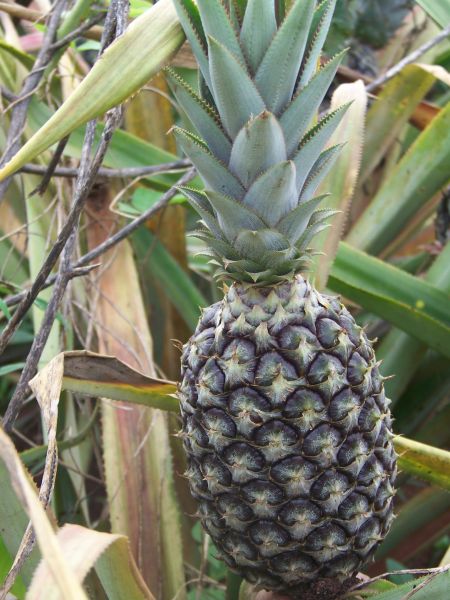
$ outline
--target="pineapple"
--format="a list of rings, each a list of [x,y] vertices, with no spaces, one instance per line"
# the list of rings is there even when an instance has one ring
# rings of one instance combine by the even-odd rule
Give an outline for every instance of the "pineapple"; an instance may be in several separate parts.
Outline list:
[[[167,73],[174,94],[199,135],[176,127],[177,140],[205,182],[205,192],[185,187],[183,193],[202,218],[197,236],[206,242],[218,276],[229,282],[224,299],[205,310],[182,354],[182,380],[179,390],[190,485],[204,526],[228,567],[259,587],[293,595],[326,588],[329,599],[342,590],[372,554],[389,529],[392,520],[396,458],[392,442],[391,419],[381,377],[370,341],[338,299],[318,293],[302,274],[307,270],[312,238],[325,227],[332,211],[318,207],[324,198],[314,194],[338,154],[339,147],[325,147],[347,108],[343,106],[314,124],[314,118],[343,56],[338,55],[317,71],[321,51],[336,1],[294,0],[286,15],[277,14],[275,0],[231,1],[226,5],[220,0],[175,0],[176,8],[199,65],[201,98],[174,72]]]

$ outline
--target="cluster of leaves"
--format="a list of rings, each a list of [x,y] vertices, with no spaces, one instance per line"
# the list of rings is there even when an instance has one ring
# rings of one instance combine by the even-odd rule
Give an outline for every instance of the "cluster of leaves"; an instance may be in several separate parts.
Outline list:
[[[165,133],[185,116],[174,110],[164,78],[160,75],[126,106],[124,127],[114,133],[102,165],[109,170],[89,195],[78,238],[80,253],[73,264],[86,265],[82,258],[131,224],[138,224],[105,254],[94,254],[103,266],[85,279],[75,279],[56,315],[32,389],[39,402],[26,402],[11,437],[0,434],[0,523],[0,580],[6,577],[16,553],[32,547],[30,536],[21,544],[30,517],[38,544],[25,562],[11,592],[18,598],[68,598],[94,597],[171,600],[238,600],[240,583],[215,557],[213,546],[200,530],[184,479],[179,476],[185,466],[177,432],[175,384],[155,376],[178,379],[178,354],[170,339],[186,340],[195,326],[200,309],[221,297],[208,262],[197,256],[198,244],[186,235],[196,227],[197,217],[174,190],[155,219],[161,198],[185,172],[172,137]],[[318,258],[313,275],[320,286],[345,296],[355,315],[379,341],[376,349],[385,375],[397,374],[386,383],[396,419],[397,449],[401,453],[397,519],[368,574],[424,567],[442,568],[425,573],[404,572],[353,592],[353,597],[374,597],[384,600],[413,596],[444,600],[449,583],[448,518],[450,507],[449,455],[450,329],[450,250],[445,189],[449,183],[450,131],[448,44],[443,43],[427,56],[426,65],[410,65],[376,92],[377,100],[370,101],[361,81],[340,86],[346,73],[338,74],[332,106],[351,100],[353,105],[331,143],[347,142],[337,167],[322,186],[333,191],[333,207],[343,211],[331,232],[321,237],[317,247],[329,256]],[[70,170],[82,154],[84,124],[133,95],[179,47],[184,39],[170,2],[160,0],[152,10],[141,0],[132,2],[133,25],[90,70],[84,59],[87,47],[72,41],[53,63],[28,108],[22,149],[0,176],[10,175],[31,161],[38,167],[50,163],[49,147],[69,135],[60,165]],[[73,191],[71,179],[56,177],[41,195],[29,196],[41,180],[34,173],[15,174],[0,206],[0,336],[16,311],[15,295],[30,286],[66,218]],[[374,2],[356,0],[338,3],[330,48],[357,39],[389,57],[389,44],[410,7],[407,1]],[[0,358],[0,411],[4,414],[52,296],[52,287],[41,292]],[[20,40],[13,23],[5,18],[4,38],[0,45],[0,76],[6,109],[0,143],[4,144],[13,105],[36,58],[23,49],[33,42],[25,33]],[[26,471],[32,474],[42,493],[53,490],[52,510],[57,531],[43,511]],[[190,55],[183,50],[172,63],[196,86],[197,74]],[[420,2],[443,28],[449,21],[444,2]],[[175,163],[179,168],[144,174],[123,176],[124,170]],[[75,2],[79,20],[97,14],[88,1]],[[242,585],[241,599],[251,599],[255,592]],[[88,354],[84,350],[117,356],[117,360]],[[98,122],[96,140],[100,139],[104,126]],[[57,480],[51,478],[58,459]],[[97,397],[122,401],[118,405]],[[286,2],[276,3],[282,13]],[[71,20],[72,30],[81,22]],[[430,24],[429,37],[437,31]]]

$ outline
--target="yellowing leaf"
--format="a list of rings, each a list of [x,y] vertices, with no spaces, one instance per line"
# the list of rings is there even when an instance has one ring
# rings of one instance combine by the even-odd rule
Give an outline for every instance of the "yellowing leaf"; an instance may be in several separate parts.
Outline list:
[[[424,480],[444,488],[450,491],[450,452],[409,439],[398,436],[394,441],[396,450],[399,455],[398,460],[399,468]]]

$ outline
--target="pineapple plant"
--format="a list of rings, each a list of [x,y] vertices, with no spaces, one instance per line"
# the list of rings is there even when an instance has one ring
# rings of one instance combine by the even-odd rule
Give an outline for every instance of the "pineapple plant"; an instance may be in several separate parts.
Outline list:
[[[280,14],[278,3],[271,0],[224,3],[220,0],[175,0],[178,14],[199,65],[199,95],[172,70],[168,74],[174,95],[198,132],[174,128],[180,146],[196,167],[205,184],[205,191],[185,187],[181,190],[202,219],[196,235],[205,241],[219,278],[228,282],[224,299],[205,310],[192,337],[182,350],[182,381],[179,388],[183,426],[181,433],[188,459],[188,475],[201,520],[227,565],[256,586],[293,595],[323,589],[329,598],[344,591],[361,566],[371,557],[392,523],[396,463],[389,408],[371,341],[338,299],[319,293],[306,278],[312,238],[325,228],[333,212],[320,206],[326,196],[316,196],[317,188],[339,153],[339,146],[327,147],[327,141],[345,114],[346,105],[315,122],[315,116],[336,72],[342,53],[317,70],[336,0],[294,0],[286,14]]]

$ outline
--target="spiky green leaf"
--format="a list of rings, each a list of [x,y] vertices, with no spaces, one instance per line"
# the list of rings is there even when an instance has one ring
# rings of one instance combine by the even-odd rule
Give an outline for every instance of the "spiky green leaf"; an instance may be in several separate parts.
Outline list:
[[[330,226],[330,225],[327,221],[338,212],[330,209],[323,209],[321,210],[316,210],[311,217],[310,223],[299,239],[296,245],[299,250],[303,251],[307,250],[312,239],[322,231]]]
[[[258,69],[255,79],[256,84],[269,109],[277,115],[287,105],[293,94],[313,16],[315,4],[315,0],[295,0],[291,9],[272,41]]]
[[[273,226],[286,214],[296,206],[297,202],[296,179],[296,170],[292,161],[285,161],[272,167],[265,172],[254,182],[245,196],[243,202],[248,208],[258,214],[268,225]]]
[[[344,105],[326,116],[307,134],[301,143],[300,148],[293,158],[293,160],[297,168],[297,189],[300,194],[300,192],[311,170],[321,153],[328,140],[339,124],[345,113],[349,105]]]
[[[259,0],[249,0],[247,6],[241,30],[240,38],[243,49],[249,65],[253,73],[256,72],[266,52],[269,45],[275,34],[277,27],[275,11],[275,7],[273,2],[262,2]]]
[[[301,203],[292,211],[286,215],[277,223],[276,228],[289,239],[294,245],[306,229],[314,212],[318,207],[324,198],[325,198],[329,195],[325,194]]]
[[[316,10],[313,18],[310,37],[305,54],[306,58],[302,67],[299,85],[301,87],[307,84],[317,69],[322,49],[329,30],[336,3],[336,0],[323,0]]]
[[[182,148],[185,153],[196,167],[207,185],[213,189],[225,194],[238,198],[242,198],[244,194],[244,190],[242,186],[239,182],[220,161],[213,156],[202,142],[192,134],[180,128],[176,127],[173,131]]]
[[[221,0],[197,0],[204,29],[208,38],[211,37],[218,41],[234,55],[238,61],[244,63],[245,61],[239,42],[237,35],[223,4]]]
[[[258,175],[270,167],[287,159],[286,145],[283,132],[277,119],[270,113],[265,111],[249,122],[241,129],[232,146],[229,168],[237,176],[246,188],[253,182]]]
[[[223,131],[219,124],[218,117],[211,107],[194,92],[187,83],[172,70],[167,69],[169,84],[179,104],[208,146],[211,152],[220,160],[227,163],[229,159],[231,150],[231,143]]]
[[[243,205],[231,198],[213,191],[207,191],[207,196],[217,215],[218,222],[226,237],[230,242],[234,241],[240,231],[244,229],[253,230],[257,230],[266,228],[266,224],[255,214]]]
[[[342,147],[340,143],[339,145],[332,146],[321,153],[310,171],[310,172],[302,189],[299,200],[302,202],[306,201],[312,198],[320,184],[329,172],[338,157]]]
[[[208,85],[211,84],[209,72],[209,67],[207,51],[207,44],[200,18],[197,6],[190,0],[173,0],[179,19],[196,59],[200,69]]]
[[[341,52],[332,59],[321,69],[317,73],[307,85],[301,89],[289,105],[280,118],[280,123],[284,133],[286,141],[286,145],[289,157],[297,149],[301,139],[311,124],[313,118],[317,112],[324,97],[335,76],[337,69],[342,61],[345,52]]]
[[[210,230],[213,235],[219,239],[224,239],[223,235],[216,218],[212,213],[211,206],[205,193],[188,187],[179,187],[180,190],[197,213],[199,214],[207,228]]]
[[[255,85],[246,70],[225,47],[212,38],[209,38],[210,64],[210,70],[212,85],[212,92],[226,131],[234,138],[246,122],[254,115],[261,113],[265,108],[264,102]]]
[[[251,231],[245,230],[240,232],[235,241],[235,246],[237,250],[241,255],[269,268],[275,266],[279,260],[284,261],[288,258],[285,251],[292,252],[293,249],[286,237],[278,232],[271,229],[264,229],[259,231]]]

